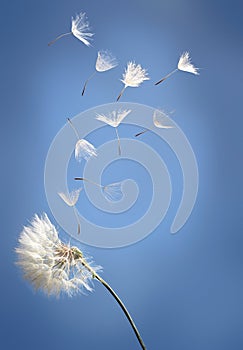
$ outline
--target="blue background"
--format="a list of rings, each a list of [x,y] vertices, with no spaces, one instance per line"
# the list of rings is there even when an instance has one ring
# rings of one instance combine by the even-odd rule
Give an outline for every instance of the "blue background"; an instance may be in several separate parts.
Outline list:
[[[45,196],[43,181],[44,163],[50,143],[67,118],[97,105],[114,101],[123,85],[119,80],[128,60],[134,60],[147,68],[151,79],[138,89],[127,89],[122,99],[175,111],[175,120],[187,136],[197,157],[200,179],[198,198],[191,217],[177,235],[169,235],[169,229],[177,207],[172,206],[162,224],[144,241],[126,248],[110,250],[91,247],[84,247],[104,269],[103,276],[118,293],[129,309],[149,350],[167,349],[208,350],[243,349],[242,276],[243,267],[242,248],[242,108],[241,104],[243,75],[242,69],[242,6],[240,1],[179,0],[151,1],[136,0],[110,1],[56,1],[13,1],[1,0],[0,24],[1,48],[1,157],[2,161],[1,182],[1,251],[0,348],[6,350],[72,349],[140,349],[136,339],[118,306],[102,286],[95,282],[95,292],[88,296],[79,296],[72,298],[48,299],[41,293],[35,293],[27,283],[22,280],[21,273],[14,264],[16,257],[14,251],[20,231],[34,213],[47,212],[53,220]],[[72,36],[64,38],[51,47],[46,44],[59,34],[70,30],[70,16],[82,10],[86,12],[95,35],[92,48],[88,48]],[[82,84],[93,69],[97,50],[108,48],[119,58],[119,67],[102,75],[97,75],[88,86],[85,96],[81,97]],[[179,55],[189,49],[195,65],[201,68],[199,77],[179,72],[157,88],[152,84],[176,66]]]

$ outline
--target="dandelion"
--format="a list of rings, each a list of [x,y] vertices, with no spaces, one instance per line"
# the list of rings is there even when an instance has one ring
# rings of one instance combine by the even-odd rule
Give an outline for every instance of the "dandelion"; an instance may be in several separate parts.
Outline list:
[[[157,85],[164,81],[165,80],[173,74],[179,70],[191,73],[197,75],[199,75],[198,68],[194,67],[195,66],[191,63],[191,59],[189,55],[189,52],[184,52],[180,57],[178,63],[177,68],[168,74],[159,81],[154,84]]]
[[[80,162],[82,159],[83,158],[86,160],[93,156],[97,156],[97,152],[95,147],[91,143],[84,139],[80,139],[79,135],[77,130],[69,118],[67,118],[68,121],[70,125],[74,131],[78,141],[76,142],[75,149],[75,156],[76,160]]]
[[[96,280],[102,284],[116,300],[127,318],[143,350],[147,350],[136,326],[124,304],[107,282],[97,274],[103,267],[95,265],[92,259],[86,257],[78,247],[63,243],[58,236],[58,232],[55,227],[50,221],[46,213],[41,216],[35,215],[29,225],[23,228],[18,241],[18,247],[16,248],[17,258],[17,264],[22,270],[25,279],[31,283],[36,290],[41,290],[50,297],[52,295],[58,297],[62,294],[66,294],[71,297],[76,294],[81,293],[86,290],[89,292],[93,291],[93,281]]]
[[[98,72],[104,72],[116,67],[118,64],[115,57],[108,51],[98,51],[98,53],[95,68],[96,69],[94,73],[86,80],[82,91],[82,96],[83,96],[86,89],[87,84],[92,77]]]
[[[160,110],[155,110],[153,114],[153,123],[155,127],[165,129],[170,129],[174,127],[168,123],[167,125],[169,118],[165,112]],[[146,129],[142,131],[135,135],[136,138],[150,130]]]
[[[90,30],[89,23],[87,20],[86,14],[82,12],[79,14],[75,16],[77,17],[71,19],[71,31],[60,35],[56,38],[47,44],[50,46],[58,40],[63,37],[72,34],[81,41],[87,46],[90,46],[90,42],[89,42],[94,34],[89,32]]]
[[[120,156],[121,154],[121,149],[120,140],[118,132],[118,127],[122,121],[131,111],[132,110],[123,110],[119,109],[121,110],[115,110],[108,114],[108,116],[107,116],[103,114],[98,114],[96,117],[96,119],[101,121],[115,128],[117,138],[118,142],[118,152]]]
[[[77,220],[78,226],[78,234],[80,234],[80,224],[78,212],[76,206],[76,204],[79,198],[80,193],[82,189],[81,188],[76,190],[75,190],[67,194],[66,194],[62,192],[58,192],[58,194],[65,203],[69,206],[73,208],[75,216]]]
[[[122,182],[119,182],[113,183],[103,186],[91,180],[81,177],[75,177],[74,179],[88,182],[100,188],[101,188],[102,192],[107,200],[112,202],[121,200],[123,197],[122,186]]]
[[[146,70],[142,68],[140,64],[135,65],[137,64],[134,62],[128,62],[127,67],[124,74],[123,75],[123,79],[120,80],[124,83],[124,87],[121,91],[118,97],[117,98],[117,102],[123,94],[126,88],[129,87],[139,87],[143,82],[143,81],[151,79],[147,76],[147,74]]]

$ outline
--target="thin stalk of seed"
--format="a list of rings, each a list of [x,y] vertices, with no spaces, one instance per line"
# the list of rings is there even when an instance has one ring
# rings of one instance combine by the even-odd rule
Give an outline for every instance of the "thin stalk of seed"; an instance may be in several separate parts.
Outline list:
[[[87,84],[96,73],[96,70],[85,82],[82,92],[82,97],[84,95],[86,88]]]
[[[74,213],[78,224],[78,228],[77,233],[80,234],[81,230],[80,222],[76,206],[73,206]]]
[[[157,85],[164,81],[165,80],[177,71],[178,71],[178,68],[177,68],[171,72],[164,77],[162,79],[155,83],[155,85]]]
[[[79,141],[80,138],[77,130],[70,119],[71,118],[67,118],[68,121],[70,125],[74,131],[77,138]]]
[[[121,147],[120,138],[118,133],[118,129],[119,128],[115,127],[116,134],[118,142],[118,151],[120,157],[121,155]]]
[[[79,180],[88,182],[97,186],[101,188],[103,188],[106,186],[103,186],[91,180],[81,177],[75,177],[74,180]]]
[[[49,41],[48,46],[50,46],[56,42],[56,41],[65,36],[72,34],[72,32],[67,32],[69,33],[65,33],[60,35],[50,42]]]
[[[119,95],[120,96],[118,96],[116,101],[120,101],[119,100],[123,94],[126,88],[126,86],[124,86]]]
[[[146,350],[146,347],[138,330],[131,316],[123,303],[119,297],[107,282],[98,275],[89,265],[82,256],[80,251],[79,251],[82,264],[84,266],[92,273],[93,277],[94,278],[98,280],[109,292],[115,299],[116,300],[123,311],[131,326],[143,350]]]

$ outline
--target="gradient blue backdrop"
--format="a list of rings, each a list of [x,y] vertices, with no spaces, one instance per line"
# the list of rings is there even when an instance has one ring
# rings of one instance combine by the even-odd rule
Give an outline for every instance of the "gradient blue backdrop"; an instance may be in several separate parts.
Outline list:
[[[21,228],[33,214],[45,211],[52,217],[46,201],[43,182],[44,162],[50,143],[68,116],[72,117],[90,107],[114,101],[122,85],[119,79],[128,60],[133,59],[147,68],[152,79],[138,89],[127,89],[122,100],[175,110],[175,120],[186,134],[194,150],[199,165],[200,181],[198,198],[190,219],[176,236],[169,235],[169,228],[177,209],[173,202],[166,218],[154,233],[139,243],[124,249],[107,250],[89,247],[84,247],[104,269],[103,275],[123,299],[134,318],[149,350],[229,350],[243,349],[242,275],[243,269],[242,246],[242,84],[243,80],[242,63],[242,5],[240,1],[167,0],[79,1],[75,0],[65,1],[1,0],[0,24],[1,48],[1,188],[1,251],[0,348],[4,350],[103,349],[139,349],[136,339],[118,306],[102,286],[96,283],[94,294],[56,300],[34,292],[22,279],[20,272],[14,264],[15,258],[14,250]],[[88,48],[73,37],[66,37],[50,48],[46,44],[57,35],[69,30],[71,15],[85,10],[95,33],[93,48]],[[82,84],[93,69],[97,49],[111,49],[119,59],[120,67],[103,75],[96,76],[89,86],[84,97],[80,95]],[[195,64],[201,68],[200,76],[178,73],[160,86],[154,87],[152,83],[176,66],[178,57],[185,50],[189,50]],[[122,167],[118,165],[112,174],[116,176]],[[181,177],[175,172],[174,179]]]

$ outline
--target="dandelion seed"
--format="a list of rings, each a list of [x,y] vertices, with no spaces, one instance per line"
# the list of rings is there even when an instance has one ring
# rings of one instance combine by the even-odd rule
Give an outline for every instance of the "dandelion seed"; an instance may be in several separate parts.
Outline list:
[[[120,140],[118,132],[118,127],[123,120],[131,111],[132,110],[123,110],[119,109],[121,110],[115,110],[108,114],[107,116],[102,114],[98,114],[96,117],[96,119],[105,123],[115,128],[117,138],[118,142],[118,152],[120,156],[121,154],[121,149]]]
[[[80,193],[82,189],[81,188],[76,190],[69,192],[71,193],[66,194],[62,192],[58,192],[58,194],[61,198],[68,206],[72,207],[77,221],[78,226],[78,230],[77,232],[79,235],[81,230],[80,228],[80,224],[79,215],[76,206],[76,204],[79,198]]]
[[[180,57],[178,63],[177,68],[168,74],[160,80],[154,84],[157,85],[164,81],[165,80],[173,74],[179,70],[191,73],[197,75],[199,75],[198,68],[194,67],[195,66],[191,63],[191,59],[189,55],[189,52],[184,52]]]
[[[103,186],[91,180],[85,178],[79,177],[73,178],[76,180],[86,181],[100,188],[101,188],[102,192],[107,200],[112,202],[116,201],[120,201],[123,197],[122,186],[122,182],[113,183]]]
[[[84,139],[80,139],[78,132],[69,118],[67,118],[68,121],[74,131],[76,136],[78,140],[76,143],[75,148],[75,157],[77,161],[82,162],[80,161],[84,158],[87,161],[90,157],[95,156],[97,156],[97,152],[95,147],[91,143]]]
[[[116,67],[118,64],[115,57],[108,51],[98,51],[98,53],[95,67],[96,71],[86,80],[82,91],[82,96],[84,95],[86,88],[87,85],[89,81],[96,73],[97,72],[104,72]]]
[[[135,324],[124,304],[115,292],[105,280],[101,278],[97,272],[102,270],[102,267],[95,265],[91,259],[86,257],[78,247],[63,243],[58,236],[58,232],[55,227],[50,221],[46,213],[40,217],[36,214],[28,226],[24,227],[20,235],[18,242],[18,246],[16,250],[18,260],[16,264],[21,268],[25,279],[30,282],[36,290],[41,290],[50,297],[52,295],[58,297],[62,294],[66,294],[70,296],[81,293],[85,290],[89,292],[93,291],[93,280],[95,279],[103,285],[115,299],[123,311],[133,330],[142,349],[146,350],[145,345]]]
[[[142,68],[140,64],[136,64],[135,62],[128,62],[127,67],[124,74],[123,75],[123,79],[120,80],[124,83],[124,87],[121,91],[117,98],[117,102],[123,94],[126,88],[129,87],[139,87],[143,82],[143,81],[151,79],[147,76],[147,74],[146,70]]]
[[[87,46],[91,45],[89,41],[92,37],[94,34],[89,32],[90,30],[89,23],[87,20],[86,14],[82,12],[79,14],[75,16],[77,17],[71,19],[71,31],[60,35],[52,41],[48,43],[48,46],[50,46],[58,40],[63,37],[72,34],[81,41]]]
[[[159,110],[155,110],[153,114],[153,123],[155,127],[165,129],[170,129],[174,127],[168,123],[169,118],[167,114],[163,111]],[[150,130],[146,129],[141,132],[135,135],[136,138]]]

